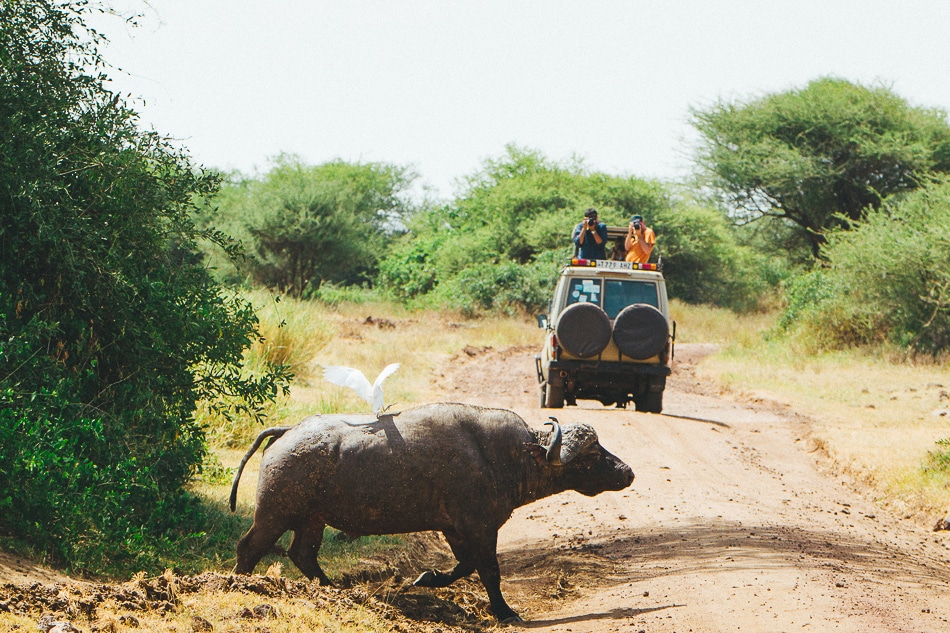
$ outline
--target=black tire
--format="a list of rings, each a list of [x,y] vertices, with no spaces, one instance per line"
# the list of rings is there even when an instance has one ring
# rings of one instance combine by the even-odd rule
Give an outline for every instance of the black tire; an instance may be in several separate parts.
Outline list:
[[[658,392],[649,392],[643,396],[639,397],[635,400],[635,407],[638,412],[651,413],[661,413],[663,405],[663,391]]]
[[[546,408],[559,409],[564,407],[564,390],[563,386],[555,386],[545,383],[542,387],[543,403],[542,407]]]
[[[611,336],[611,327],[609,318],[599,306],[592,303],[575,303],[564,309],[559,316],[555,330],[559,343],[571,354],[583,358],[595,356],[601,352],[609,343]]]
[[[636,360],[645,360],[657,355],[665,349],[670,333],[668,321],[658,309],[648,304],[633,304],[623,309],[618,315],[614,323],[613,332],[613,338],[621,352],[627,356]]]

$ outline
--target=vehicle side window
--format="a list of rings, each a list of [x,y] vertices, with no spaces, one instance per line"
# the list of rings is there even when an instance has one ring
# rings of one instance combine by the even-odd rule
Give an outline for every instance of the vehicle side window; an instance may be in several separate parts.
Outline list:
[[[605,280],[603,307],[609,318],[613,320],[622,309],[632,304],[648,304],[654,307],[659,308],[656,284],[651,282],[612,280]]]
[[[576,303],[594,303],[601,306],[601,281],[598,279],[591,279],[573,278],[570,283],[566,305],[570,305]]]

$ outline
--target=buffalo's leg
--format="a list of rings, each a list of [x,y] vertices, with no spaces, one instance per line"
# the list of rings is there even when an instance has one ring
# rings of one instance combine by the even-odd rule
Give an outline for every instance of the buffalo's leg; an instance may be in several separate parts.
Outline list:
[[[318,516],[312,516],[294,529],[294,537],[287,554],[295,565],[308,579],[318,579],[321,585],[328,585],[332,584],[323,571],[319,564],[317,557],[323,539],[325,524]]]
[[[474,559],[464,539],[456,533],[448,531],[442,532],[459,562],[451,572],[447,573],[435,570],[423,572],[416,580],[413,585],[431,588],[437,588],[446,587],[458,579],[469,575],[475,571]]]
[[[237,560],[233,573],[242,574],[251,574],[261,559],[273,546],[286,529],[284,528],[261,527],[256,521],[248,531],[239,541],[236,548]]]
[[[515,611],[507,604],[500,590],[501,575],[496,553],[497,541],[497,530],[490,534],[480,538],[475,541],[472,548],[476,567],[479,577],[487,592],[492,612],[498,620],[504,623],[518,622],[522,621]]]

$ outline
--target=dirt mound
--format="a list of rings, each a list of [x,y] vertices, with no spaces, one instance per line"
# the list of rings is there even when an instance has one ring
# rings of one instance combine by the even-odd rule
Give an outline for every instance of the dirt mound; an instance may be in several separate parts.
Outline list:
[[[340,587],[325,587],[313,582],[289,579],[280,575],[280,565],[274,565],[266,574],[245,576],[208,572],[191,576],[176,575],[169,570],[160,576],[150,578],[142,574],[125,583],[115,584],[75,581],[62,577],[62,582],[10,582],[0,585],[0,614],[10,614],[38,623],[41,630],[58,631],[50,623],[65,622],[82,630],[115,631],[119,627],[139,628],[148,618],[188,614],[192,596],[201,601],[225,601],[229,594],[254,595],[262,600],[255,606],[238,609],[225,617],[238,630],[245,630],[241,625],[278,617],[283,603],[303,600],[313,608],[332,613],[341,613],[357,608],[370,610],[389,623],[394,631],[433,632],[471,631],[493,626],[484,590],[477,580],[462,580],[446,590],[414,589],[412,582],[420,569],[452,567],[451,554],[444,542],[434,533],[406,535],[407,545],[396,559],[366,558],[336,582]],[[206,619],[193,615],[192,630],[202,630]]]

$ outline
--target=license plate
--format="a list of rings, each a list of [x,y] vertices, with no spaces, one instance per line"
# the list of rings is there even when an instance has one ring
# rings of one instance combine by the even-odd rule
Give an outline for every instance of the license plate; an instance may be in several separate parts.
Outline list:
[[[597,260],[596,265],[598,268],[611,269],[618,269],[633,270],[632,262],[611,260]]]

